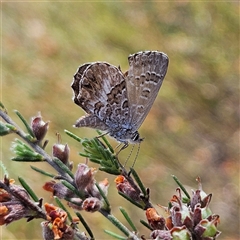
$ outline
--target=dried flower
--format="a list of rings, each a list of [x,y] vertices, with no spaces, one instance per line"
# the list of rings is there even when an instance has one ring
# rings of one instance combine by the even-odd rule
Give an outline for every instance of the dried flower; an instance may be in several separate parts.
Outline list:
[[[160,216],[152,209],[147,209],[146,214],[148,220],[150,225],[154,230],[151,234],[151,239],[160,239],[169,240],[173,239],[186,240],[214,240],[221,233],[217,230],[217,226],[219,223],[219,215],[213,215],[210,209],[209,210],[209,205],[211,200],[212,194],[207,194],[203,192],[201,183],[198,177],[199,187],[196,191],[192,191],[192,196],[187,203],[182,197],[181,189],[180,191],[179,187],[177,190],[179,194],[173,196],[170,202],[170,207],[167,211],[168,216],[165,220],[165,226],[161,225],[160,224],[161,228],[156,228],[156,223],[160,222]]]
[[[93,212],[97,211],[101,208],[103,204],[102,205],[102,201],[97,198],[93,197],[88,197],[90,198],[86,198],[83,202],[82,207],[85,211],[89,212]]]
[[[153,208],[148,208],[146,211],[146,216],[150,226],[151,226],[152,229],[156,229],[163,230],[165,227],[165,219],[157,213],[157,211]]]
[[[50,204],[46,203],[44,206],[47,213],[47,220],[49,221],[42,222],[41,225],[43,229],[43,236],[45,240],[56,239],[60,239],[62,240],[67,239],[69,240],[74,239],[74,231],[72,227],[66,224],[67,217],[67,213],[61,209]]]
[[[26,190],[21,187],[17,185],[14,185],[12,181],[6,178],[5,177],[4,181],[0,181],[1,188],[0,189],[0,225],[7,225],[13,222],[23,218],[28,218],[28,220],[30,220],[34,218],[45,218],[45,215],[38,206],[36,206],[35,202],[32,202]]]
[[[116,186],[118,190],[118,191],[123,193],[135,201],[139,202],[140,201],[141,201],[139,194],[137,193],[135,189],[134,189],[123,175],[119,175],[115,180]]]

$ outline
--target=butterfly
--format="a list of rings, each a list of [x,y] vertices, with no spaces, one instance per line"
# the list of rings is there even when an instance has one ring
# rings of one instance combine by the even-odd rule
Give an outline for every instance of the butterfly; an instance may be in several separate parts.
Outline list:
[[[161,52],[155,51],[143,51],[128,56],[129,70],[123,74],[120,67],[116,67],[106,62],[100,62],[86,63],[79,67],[75,75],[71,86],[74,92],[73,100],[78,105],[88,114],[82,117],[75,122],[75,127],[88,127],[105,131],[119,142],[123,143],[127,146],[130,143],[139,143],[144,139],[140,137],[138,130],[148,114],[159,91],[167,71],[169,60],[167,55]]]

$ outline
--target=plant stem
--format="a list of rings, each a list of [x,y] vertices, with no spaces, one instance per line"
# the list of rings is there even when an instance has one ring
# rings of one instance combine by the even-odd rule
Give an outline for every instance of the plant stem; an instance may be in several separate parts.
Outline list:
[[[50,156],[36,143],[31,142],[26,136],[27,136],[20,128],[6,113],[1,110],[0,111],[0,116],[8,123],[16,127],[16,129],[15,133],[18,135],[34,149],[37,153],[41,154],[48,163],[49,164],[59,173],[63,176],[64,176],[67,181],[73,185],[74,185],[73,179],[65,172],[53,161],[51,156]]]

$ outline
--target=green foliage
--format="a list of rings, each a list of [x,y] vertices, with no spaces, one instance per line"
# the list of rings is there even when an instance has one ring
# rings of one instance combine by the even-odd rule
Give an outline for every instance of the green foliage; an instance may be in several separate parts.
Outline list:
[[[106,138],[100,135],[106,145],[106,146],[97,138],[92,139],[88,139],[86,138],[82,139],[78,137],[72,133],[66,130],[65,131],[66,133],[74,139],[81,143],[84,148],[84,152],[79,154],[79,155],[87,158],[91,161],[100,165],[99,170],[106,172],[111,174],[118,175],[121,173],[119,162],[114,153],[112,148],[106,139]]]
[[[12,130],[8,127],[6,126],[8,125],[1,122],[0,123],[0,136],[3,136],[9,134],[11,131]]]
[[[16,161],[31,162],[36,162],[43,161],[44,159],[44,157],[38,153],[32,150],[33,149],[26,144],[20,140],[19,139],[15,139],[15,140],[12,144],[12,149],[13,151],[16,155],[17,156],[12,158],[12,160]]]

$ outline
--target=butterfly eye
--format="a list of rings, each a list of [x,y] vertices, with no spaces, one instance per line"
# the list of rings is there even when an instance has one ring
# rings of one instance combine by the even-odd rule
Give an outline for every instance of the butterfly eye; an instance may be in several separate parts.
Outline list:
[[[132,139],[134,142],[138,142],[140,140],[140,136],[138,132],[135,132],[134,134],[133,132]]]

